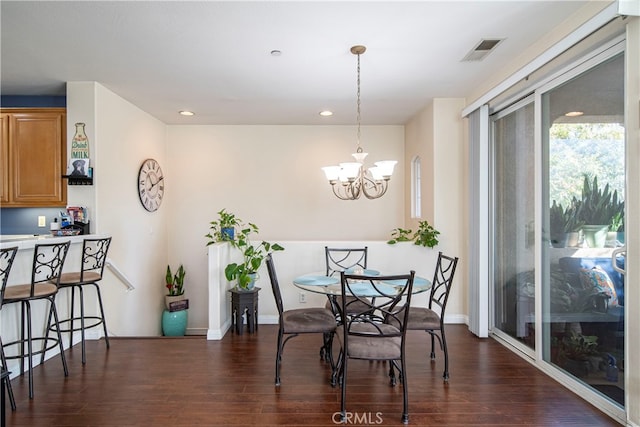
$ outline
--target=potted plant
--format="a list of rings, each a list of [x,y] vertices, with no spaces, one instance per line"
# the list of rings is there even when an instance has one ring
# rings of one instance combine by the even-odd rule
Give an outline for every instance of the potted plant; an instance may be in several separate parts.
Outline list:
[[[418,245],[431,248],[435,247],[439,242],[437,236],[441,233],[426,221],[419,221],[419,228],[415,233],[410,229],[397,228],[391,231],[391,239],[386,242],[389,244],[395,244],[399,242],[406,242],[413,241],[415,245]]]
[[[235,237],[235,229],[242,226],[242,219],[237,218],[235,214],[226,211],[226,209],[223,209],[217,212],[219,217],[217,221],[210,222],[210,232],[205,236],[211,240],[206,244],[209,245],[219,242],[228,241],[234,241]]]
[[[165,302],[167,310],[172,310],[172,303],[179,301],[185,300],[184,295],[184,280],[186,272],[182,264],[181,264],[174,275],[169,265],[167,265],[165,280],[165,285],[168,291],[165,297]]]
[[[165,297],[165,301],[166,309],[163,311],[161,320],[163,335],[168,336],[181,336],[185,335],[188,321],[188,300],[184,295],[184,281],[186,272],[182,264],[173,275],[169,265],[168,264],[165,277],[165,284],[168,291]]]
[[[583,377],[587,375],[589,370],[589,358],[598,355],[597,346],[597,336],[587,336],[575,331],[572,331],[562,339],[560,352],[564,361],[564,368],[569,372],[578,377]]]
[[[597,175],[593,179],[592,184],[585,174],[583,185],[581,204],[577,212],[577,218],[585,224],[582,227],[586,243],[590,247],[603,247],[606,240],[606,236],[610,225],[614,217],[618,212],[622,212],[624,208],[624,202],[618,200],[617,190],[614,190],[612,194],[608,182],[603,189],[598,188]]]
[[[576,218],[581,202],[574,197],[569,205],[565,208],[554,200],[549,211],[550,235],[550,240],[553,247],[560,248],[568,246],[576,246],[578,241],[578,232],[584,223]]]
[[[242,252],[243,262],[239,263],[230,263],[225,268],[225,276],[228,281],[237,281],[236,289],[243,290],[250,290],[254,287],[258,271],[267,255],[271,252],[284,250],[284,248],[278,244],[265,241],[256,246],[251,243],[250,234],[259,232],[258,226],[250,222],[246,227],[240,230],[234,245]]]
[[[556,248],[565,246],[565,210],[561,203],[557,203],[554,199],[549,210],[549,234],[551,245]]]

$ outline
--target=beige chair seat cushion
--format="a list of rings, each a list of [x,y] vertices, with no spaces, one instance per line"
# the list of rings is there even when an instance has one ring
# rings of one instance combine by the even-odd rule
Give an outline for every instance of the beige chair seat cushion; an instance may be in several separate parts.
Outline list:
[[[424,307],[410,307],[407,326],[407,330],[436,330],[440,329],[440,318],[438,314],[432,310]]]
[[[70,272],[61,274],[60,279],[60,285],[80,284],[80,278],[81,272]],[[83,278],[84,279],[82,283],[92,283],[101,280],[101,275],[94,271],[86,271]]]
[[[348,355],[350,358],[374,360],[383,360],[400,359],[401,355],[401,336],[389,337],[381,337],[378,328],[385,334],[389,334],[400,333],[399,329],[389,324],[378,324],[374,325],[369,323],[352,323],[350,331],[365,334],[370,334],[371,336],[348,335]],[[342,346],[343,341],[344,331],[342,327],[338,327],[336,334]]]
[[[31,284],[24,284],[6,287],[4,298],[4,303],[9,303],[15,301],[31,299],[44,298],[56,294],[58,290],[55,284],[44,282],[43,283],[39,283],[34,286],[34,297],[30,296],[31,288]]]
[[[295,309],[284,311],[282,317],[284,333],[288,334],[303,333],[326,333],[334,331],[336,327],[336,321],[332,312],[324,308],[306,308],[304,309]]]

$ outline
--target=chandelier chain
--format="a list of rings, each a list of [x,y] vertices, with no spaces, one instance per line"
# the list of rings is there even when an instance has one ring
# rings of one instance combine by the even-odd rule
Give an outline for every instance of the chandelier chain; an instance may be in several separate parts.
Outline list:
[[[356,152],[360,153],[363,151],[360,144],[361,130],[361,103],[360,99],[361,95],[360,84],[361,86],[360,79],[360,52],[357,55],[357,148]]]

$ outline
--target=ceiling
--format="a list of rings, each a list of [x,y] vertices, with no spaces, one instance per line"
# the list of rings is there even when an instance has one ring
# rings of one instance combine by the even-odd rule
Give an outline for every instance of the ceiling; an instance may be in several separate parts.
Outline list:
[[[108,1],[0,1],[1,24],[1,95],[64,95],[67,81],[95,81],[167,124],[252,124],[319,125],[354,124],[356,119],[356,56],[350,53],[350,46],[363,43],[368,49],[361,57],[362,124],[369,125],[403,124],[435,97],[465,97],[506,64],[588,2],[584,1],[328,1],[322,2],[300,1]],[[460,60],[484,38],[505,39],[482,61],[466,62]],[[197,114],[192,117],[179,116],[178,110],[192,110]],[[335,113],[330,117],[320,117],[318,113],[327,108]],[[279,49],[280,56],[270,54]]]

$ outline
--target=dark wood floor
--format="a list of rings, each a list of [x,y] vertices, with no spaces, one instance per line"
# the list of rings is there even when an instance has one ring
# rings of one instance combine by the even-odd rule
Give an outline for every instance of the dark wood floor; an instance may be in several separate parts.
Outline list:
[[[66,352],[70,371],[69,377],[64,377],[59,357],[54,357],[35,369],[35,399],[29,400],[26,374],[12,380],[18,408],[13,414],[7,404],[7,424],[15,426],[138,426],[251,425],[332,426],[340,404],[339,388],[332,388],[329,383],[330,368],[317,357],[321,337],[310,335],[293,338],[285,347],[281,388],[274,387],[274,364],[277,329],[276,325],[261,325],[257,334],[234,335],[229,331],[222,341],[208,341],[203,337],[126,339],[111,339],[111,347],[107,352],[103,340],[87,342],[87,364],[82,367],[80,346]],[[434,366],[427,358],[427,333],[409,331],[408,357],[410,426],[619,426],[614,421],[491,339],[477,339],[462,325],[450,325],[447,330],[450,338],[451,378],[447,386],[442,381],[442,353]],[[351,360],[350,365],[347,409],[357,417],[357,425],[400,425],[402,386],[389,387],[385,364]]]

